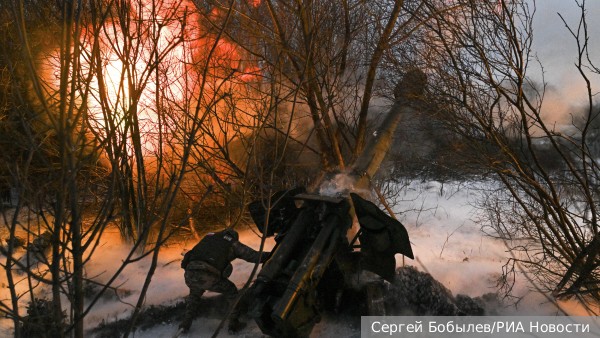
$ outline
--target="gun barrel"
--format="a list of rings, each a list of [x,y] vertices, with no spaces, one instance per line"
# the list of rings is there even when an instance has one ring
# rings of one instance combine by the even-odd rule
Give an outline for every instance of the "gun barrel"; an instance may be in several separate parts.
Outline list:
[[[324,249],[328,248],[326,251],[330,256],[335,252],[328,247],[338,242],[338,238],[332,238],[332,234],[339,233],[333,230],[342,226],[343,221],[338,214],[332,213],[324,223],[324,226],[315,240],[305,258],[292,277],[285,292],[274,308],[272,315],[274,320],[285,321],[292,310],[297,299],[307,288],[311,280],[318,282],[325,269],[315,269],[319,263],[324,260],[329,261],[331,257],[326,257],[323,255]]]
[[[421,71],[417,69],[413,69],[405,74],[402,80],[398,85],[396,89],[396,100],[379,127],[377,131],[377,137],[371,141],[356,161],[352,169],[360,178],[356,185],[359,189],[366,185],[365,179],[369,180],[376,174],[392,144],[392,140],[395,132],[403,116],[416,114],[417,110],[411,106],[411,102],[418,100],[423,95],[427,81],[427,76]]]

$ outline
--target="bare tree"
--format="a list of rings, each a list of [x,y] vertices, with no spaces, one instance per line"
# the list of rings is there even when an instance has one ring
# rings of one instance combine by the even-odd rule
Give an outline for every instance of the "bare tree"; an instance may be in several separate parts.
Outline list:
[[[336,3],[325,1],[297,2],[289,1],[264,1],[260,6],[254,7],[249,5],[236,7],[232,24],[227,31],[230,39],[245,49],[249,59],[260,60],[261,74],[266,81],[277,84],[269,94],[277,99],[276,107],[289,107],[286,119],[293,119],[292,130],[283,130],[273,119],[269,128],[283,132],[293,144],[301,144],[305,152],[315,152],[321,160],[321,173],[347,169],[363,151],[374,113],[373,103],[384,96],[377,84],[381,79],[380,71],[385,53],[404,41],[411,31],[405,28],[415,23],[412,16],[407,12],[404,1],[386,1],[366,3],[362,1],[344,1]],[[212,1],[212,8],[224,7],[219,1]],[[401,74],[397,73],[394,82],[398,81]],[[394,85],[386,91],[391,94]]]
[[[528,75],[530,70],[539,64],[532,50],[532,22],[536,3],[511,1],[488,2],[472,1],[457,1],[452,11],[443,11],[444,3],[432,1],[427,4],[428,13],[436,18],[424,27],[427,45],[418,56],[427,61],[428,73],[433,79],[431,89],[438,111],[438,118],[464,139],[470,150],[470,162],[491,173],[504,185],[502,189],[491,189],[484,206],[488,216],[485,220],[506,243],[515,255],[514,260],[527,268],[544,290],[551,291],[557,296],[577,296],[598,300],[597,286],[598,277],[594,271],[597,266],[599,249],[597,220],[598,192],[598,164],[590,152],[590,126],[595,116],[592,111],[593,93],[589,77],[599,74],[588,52],[588,37],[585,13],[585,2],[579,4],[582,11],[580,22],[573,28],[568,26],[578,44],[576,68],[587,85],[589,109],[583,123],[570,126],[574,133],[544,116],[544,100],[546,84],[535,83]]]
[[[21,314],[19,301],[26,295],[35,304],[34,290],[47,287],[51,289],[52,321],[57,325],[55,335],[83,337],[84,333],[83,319],[126,266],[151,255],[152,259],[131,319],[131,329],[144,303],[145,295],[155,270],[161,246],[169,236],[170,215],[189,167],[194,147],[211,111],[223,99],[208,86],[213,72],[219,72],[223,67],[215,62],[222,34],[216,34],[207,39],[198,23],[197,11],[191,3],[180,1],[99,1],[73,3],[68,1],[37,7],[37,2],[13,1],[2,5],[2,15],[15,24],[7,31],[13,39],[2,51],[3,65],[11,75],[13,91],[3,93],[11,96],[11,123],[21,128],[13,133],[20,137],[17,151],[2,155],[13,181],[19,189],[20,198],[13,218],[4,217],[9,235],[4,266],[11,291],[11,303],[1,307],[15,322],[15,336],[22,336],[22,324],[27,318]],[[117,225],[131,242],[131,249],[113,275],[98,281],[86,278],[85,266],[92,258],[105,228]],[[34,242],[33,238],[48,236],[49,256],[18,258],[13,242],[24,232],[29,242]],[[19,218],[19,210],[26,205],[36,220],[24,225]],[[84,283],[94,283],[102,287],[90,298],[84,298]],[[25,293],[16,287],[19,271],[24,271],[29,287]],[[60,37],[57,44],[31,45],[47,39],[48,35]],[[206,50],[200,56],[191,54],[201,42]],[[63,328],[65,310],[69,315]]]

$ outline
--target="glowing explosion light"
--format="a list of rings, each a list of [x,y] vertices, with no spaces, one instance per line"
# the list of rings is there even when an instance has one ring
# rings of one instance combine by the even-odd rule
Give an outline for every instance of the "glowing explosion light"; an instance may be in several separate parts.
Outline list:
[[[209,52],[215,43],[215,35],[206,32],[202,17],[191,0],[140,0],[127,2],[128,12],[125,20],[122,16],[109,18],[99,31],[89,27],[82,34],[82,71],[93,74],[87,101],[91,126],[100,134],[106,133],[108,121],[123,135],[131,133],[129,120],[136,118],[145,156],[155,154],[160,146],[157,127],[169,128],[168,118],[192,112],[197,104],[201,104],[207,100],[199,96],[202,88],[204,97],[214,94],[215,88],[222,87],[224,80],[241,82],[253,80],[255,76],[251,74],[260,70],[255,65],[244,64],[246,71],[240,72],[242,64],[237,46],[222,39],[218,41],[209,63],[205,63]],[[46,76],[57,89],[60,82],[58,65],[53,65]],[[219,69],[236,69],[239,73],[232,78],[229,74],[227,79],[220,79]],[[206,66],[213,67],[203,82],[201,69]],[[255,7],[260,5],[260,0],[248,0],[248,5]],[[214,9],[208,14],[211,18],[219,15],[218,9]],[[92,59],[101,64],[101,69],[89,69],[95,64]],[[163,137],[168,134],[161,130]]]

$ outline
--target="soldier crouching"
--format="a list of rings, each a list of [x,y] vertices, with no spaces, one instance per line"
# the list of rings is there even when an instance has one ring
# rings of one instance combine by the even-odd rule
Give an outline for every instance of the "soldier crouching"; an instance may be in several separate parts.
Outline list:
[[[223,294],[231,306],[235,301],[238,295],[238,290],[234,283],[228,279],[232,271],[231,261],[237,258],[253,263],[263,263],[270,256],[269,252],[260,253],[239,242],[239,234],[234,230],[229,228],[219,232],[207,234],[194,248],[185,254],[181,266],[185,271],[184,276],[186,285],[190,288],[190,293],[186,300],[186,310],[184,318],[179,327],[183,333],[188,332],[200,304],[200,300],[205,291],[209,291]],[[229,332],[234,333],[244,328],[247,324],[240,321],[239,317],[245,300],[241,299],[232,311],[229,317]]]

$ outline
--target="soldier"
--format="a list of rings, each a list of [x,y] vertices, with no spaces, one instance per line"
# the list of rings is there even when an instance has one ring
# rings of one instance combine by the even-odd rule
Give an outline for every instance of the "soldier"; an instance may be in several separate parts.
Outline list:
[[[186,312],[183,320],[179,327],[182,332],[187,332],[191,325],[200,300],[206,290],[223,294],[232,305],[238,295],[238,289],[228,278],[232,271],[231,261],[237,258],[253,263],[266,261],[270,254],[269,252],[260,253],[241,243],[237,232],[230,227],[220,232],[207,234],[194,248],[185,254],[181,266],[185,271],[185,283],[190,288],[190,293],[186,300]],[[246,323],[239,321],[239,316],[241,311],[240,306],[235,306],[229,318],[229,332],[234,333],[245,327]]]

